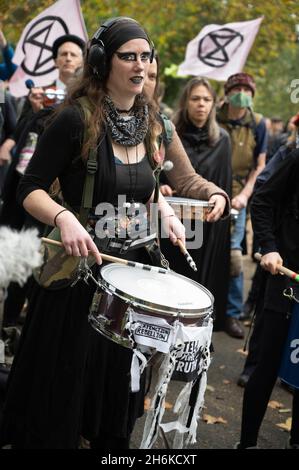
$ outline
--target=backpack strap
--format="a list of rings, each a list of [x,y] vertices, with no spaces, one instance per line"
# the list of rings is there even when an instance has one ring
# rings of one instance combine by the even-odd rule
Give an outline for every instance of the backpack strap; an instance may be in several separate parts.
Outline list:
[[[257,141],[257,128],[263,118],[263,115],[258,113],[253,112],[253,111],[250,107],[249,109],[248,107],[251,118],[251,121],[249,125],[254,135],[255,140]]]
[[[92,207],[93,203],[93,198],[95,179],[95,175],[98,169],[97,154],[97,147],[91,147],[88,152],[88,158],[86,164],[86,172],[82,197],[79,216],[79,220],[82,225],[85,226],[88,218],[89,211]],[[77,100],[84,114],[84,132],[83,143],[87,142],[89,131],[89,124],[91,117],[92,109],[92,105],[87,97],[81,97]]]
[[[170,119],[164,114],[160,113],[159,115],[163,129],[160,139],[160,145],[161,145],[163,141],[166,145],[167,146],[172,142],[173,136],[173,127]]]

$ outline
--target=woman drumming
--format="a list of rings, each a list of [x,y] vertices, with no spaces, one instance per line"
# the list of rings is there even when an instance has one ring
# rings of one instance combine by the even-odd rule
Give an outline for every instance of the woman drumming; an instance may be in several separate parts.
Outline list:
[[[98,167],[95,174],[95,185],[93,193],[93,208],[98,207],[100,203],[108,203],[117,211],[118,195],[125,196],[129,204],[147,203],[153,200],[155,185],[154,171],[155,167],[154,153],[156,138],[161,131],[153,105],[147,104],[142,94],[144,80],[153,53],[151,41],[141,26],[133,19],[121,17],[109,20],[101,26],[92,39],[85,60],[83,74],[67,98],[65,105],[42,135],[19,189],[19,199],[29,213],[46,224],[59,227],[66,254],[85,257],[92,252],[98,264],[93,267],[93,275],[98,276],[102,259],[97,247],[113,255],[146,263],[152,263],[144,246],[122,254],[107,243],[105,250],[100,246],[104,239],[92,238],[73,213],[79,211],[85,178],[88,150],[96,145]],[[101,336],[88,324],[88,315],[96,285],[79,282],[75,286],[53,291],[37,286],[32,296],[19,348],[10,376],[1,430],[1,444],[10,443],[16,448],[77,448],[80,434],[89,440],[92,448],[107,449],[127,448],[136,419],[143,411],[144,383],[136,394],[130,392],[130,371],[132,352]],[[168,222],[169,236],[174,244],[178,238],[184,239],[183,227],[161,195],[156,192],[162,220]],[[47,193],[50,186],[58,177],[63,197],[70,210],[54,202]],[[201,178],[202,196],[208,198],[219,188]],[[91,116],[87,124],[78,100],[84,96],[88,101]],[[179,179],[182,187],[186,186],[193,174],[187,170],[184,175],[173,175]],[[90,215],[90,220],[95,214],[94,209]],[[88,134],[83,130],[87,126]]]

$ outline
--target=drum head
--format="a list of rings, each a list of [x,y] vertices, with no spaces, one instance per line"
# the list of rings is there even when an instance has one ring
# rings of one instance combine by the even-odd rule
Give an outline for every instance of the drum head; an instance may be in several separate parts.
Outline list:
[[[185,277],[170,271],[166,274],[149,271],[114,263],[104,266],[101,271],[103,288],[123,299],[148,310],[174,315],[179,315],[183,317],[193,317],[195,313],[205,315],[211,312],[214,300],[212,294],[205,288],[196,282]]]
[[[167,197],[166,195],[165,200],[171,205],[189,206],[199,207],[206,208],[210,208],[214,207],[214,203],[204,200],[200,200],[188,198],[178,197]]]

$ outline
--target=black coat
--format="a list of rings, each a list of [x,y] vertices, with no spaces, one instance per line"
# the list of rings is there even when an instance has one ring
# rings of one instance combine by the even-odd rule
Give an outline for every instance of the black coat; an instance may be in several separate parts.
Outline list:
[[[297,272],[299,271],[299,192],[298,188],[299,174],[299,148],[289,153],[287,148],[284,148],[285,158],[282,158],[272,174],[255,192],[252,201],[251,212],[254,231],[259,241],[261,248],[261,253],[279,252],[283,260],[285,266]],[[283,290],[290,285],[291,281],[285,276],[273,276],[269,275],[265,297],[265,307],[271,310],[285,312],[290,308],[290,303],[283,295]]]
[[[198,271],[193,272],[176,247],[171,246],[167,240],[162,240],[162,251],[170,263],[170,267],[175,271],[198,282],[210,290],[215,298],[214,310],[215,318],[215,329],[223,329],[225,316],[228,290],[230,249],[230,219],[226,218],[215,223],[203,223],[203,244],[201,248],[188,250],[197,265]],[[195,126],[190,125],[184,134],[180,135],[185,149],[196,172],[217,185],[231,196],[232,175],[231,164],[231,147],[229,135],[225,130],[220,129],[220,138],[215,146],[210,147],[204,137]]]

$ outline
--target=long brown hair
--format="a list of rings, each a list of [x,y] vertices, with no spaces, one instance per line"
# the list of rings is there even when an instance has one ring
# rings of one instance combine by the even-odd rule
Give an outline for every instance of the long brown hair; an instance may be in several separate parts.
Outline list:
[[[88,154],[88,150],[93,146],[97,146],[98,140],[105,126],[104,105],[104,99],[107,92],[107,82],[109,78],[109,72],[106,79],[102,81],[95,75],[91,67],[88,63],[86,54],[84,61],[83,74],[75,80],[69,88],[67,97],[62,107],[63,108],[69,105],[75,105],[79,97],[87,97],[90,103],[91,116],[88,124],[88,139],[83,143],[82,152],[82,158],[87,160]],[[143,94],[136,95],[134,106],[142,106],[147,102],[149,111],[149,124],[147,138],[147,149],[149,146],[152,155],[155,150],[155,144],[157,137],[162,131],[161,126],[157,119],[156,108],[154,103],[148,103]],[[111,71],[111,58],[108,63],[108,70]],[[153,160],[152,165],[156,166]]]
[[[216,121],[216,93],[209,81],[201,77],[195,77],[188,81],[182,93],[179,101],[178,108],[174,116],[173,121],[176,127],[176,129],[180,137],[183,135],[186,128],[190,121],[188,117],[188,102],[193,89],[199,85],[204,86],[208,90],[211,95],[213,99],[213,105],[207,120],[207,126],[209,138],[209,145],[214,146],[218,142],[220,134],[220,130],[219,126]]]

